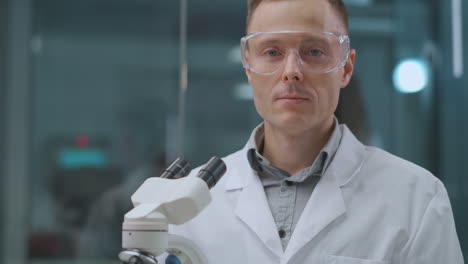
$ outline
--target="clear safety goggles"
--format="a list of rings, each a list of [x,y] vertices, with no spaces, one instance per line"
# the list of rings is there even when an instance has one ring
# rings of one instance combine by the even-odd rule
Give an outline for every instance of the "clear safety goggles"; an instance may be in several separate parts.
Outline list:
[[[277,31],[273,32],[259,32],[247,35],[241,39],[241,50],[242,60],[244,68],[259,74],[266,75],[274,74],[283,68],[291,55],[295,55],[295,58],[303,70],[313,73],[328,73],[344,66],[348,58],[350,51],[350,40],[348,36],[329,32],[309,31]]]

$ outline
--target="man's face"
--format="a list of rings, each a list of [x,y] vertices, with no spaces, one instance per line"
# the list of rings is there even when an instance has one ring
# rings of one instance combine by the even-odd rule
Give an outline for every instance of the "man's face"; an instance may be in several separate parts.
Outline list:
[[[272,75],[262,75],[247,69],[246,72],[249,82],[253,89],[255,107],[267,124],[281,129],[287,129],[291,133],[300,133],[311,129],[318,130],[327,129],[332,124],[333,114],[337,106],[340,88],[344,88],[348,83],[352,75],[355,53],[352,49],[345,66],[328,73],[312,73],[306,69],[300,63],[294,54],[288,55],[282,67]],[[290,1],[262,1],[253,14],[248,29],[248,34],[259,32],[268,32],[289,30],[300,31],[308,31],[312,30],[339,33],[346,35],[345,26],[327,0],[292,0]]]

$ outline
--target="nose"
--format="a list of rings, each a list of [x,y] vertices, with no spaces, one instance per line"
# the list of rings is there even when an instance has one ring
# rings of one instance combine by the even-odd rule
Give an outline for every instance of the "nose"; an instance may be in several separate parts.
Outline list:
[[[303,76],[301,68],[302,62],[302,61],[297,53],[297,51],[293,50],[289,52],[288,52],[285,63],[282,75],[282,79],[285,81],[301,81],[303,80]]]

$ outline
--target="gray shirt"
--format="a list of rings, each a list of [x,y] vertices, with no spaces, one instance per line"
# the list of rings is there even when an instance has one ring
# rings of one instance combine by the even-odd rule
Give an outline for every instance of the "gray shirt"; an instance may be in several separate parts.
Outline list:
[[[305,168],[293,175],[271,164],[261,153],[263,149],[264,133],[263,123],[255,129],[249,141],[253,141],[252,147],[248,152],[248,159],[250,164],[260,177],[262,181],[271,212],[276,224],[283,248],[286,248],[297,223],[317,183],[328,167],[332,160],[337,150],[341,140],[342,133],[339,127],[336,117],[335,122],[334,129],[330,138],[310,167]]]

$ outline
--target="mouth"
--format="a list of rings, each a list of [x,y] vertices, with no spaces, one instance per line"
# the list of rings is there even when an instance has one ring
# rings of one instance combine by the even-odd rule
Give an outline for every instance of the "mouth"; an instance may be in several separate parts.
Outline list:
[[[293,104],[297,104],[305,102],[309,100],[309,98],[296,94],[287,94],[279,96],[274,100],[280,102]]]

